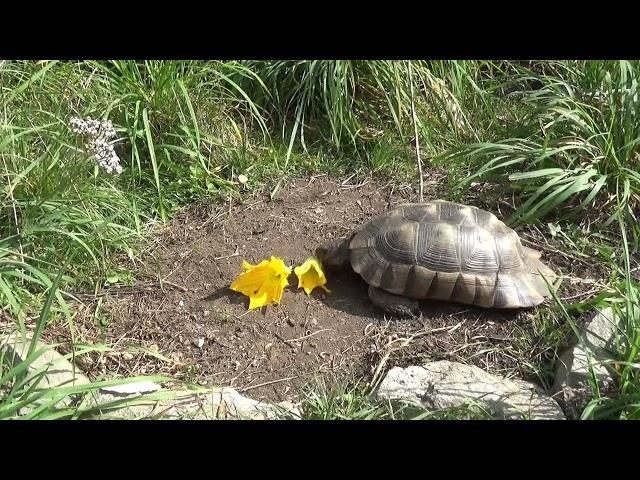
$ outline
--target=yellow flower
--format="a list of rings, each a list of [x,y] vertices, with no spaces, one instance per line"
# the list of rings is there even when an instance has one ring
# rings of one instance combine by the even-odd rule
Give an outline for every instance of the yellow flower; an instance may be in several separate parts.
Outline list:
[[[297,276],[299,281],[298,288],[304,288],[304,289],[308,296],[314,288],[319,287],[323,288],[325,291],[330,292],[325,286],[327,280],[323,270],[321,264],[317,258],[313,257],[308,259],[301,265],[295,268],[294,271]]]
[[[231,285],[229,288],[250,297],[249,310],[256,309],[274,302],[279,305],[282,295],[283,290],[288,284],[288,277],[291,272],[291,267],[287,267],[284,263],[282,259],[272,256],[270,260],[264,260],[257,265],[253,265],[243,260],[242,266],[244,271]]]

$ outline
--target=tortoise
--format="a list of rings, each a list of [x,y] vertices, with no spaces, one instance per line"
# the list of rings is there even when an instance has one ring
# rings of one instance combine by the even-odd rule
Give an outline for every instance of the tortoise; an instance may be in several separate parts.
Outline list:
[[[379,215],[355,229],[349,236],[317,248],[316,255],[325,268],[334,269],[350,265],[369,285],[368,295],[372,303],[388,313],[398,316],[411,316],[417,314],[420,300],[444,300],[487,308],[512,309],[535,307],[551,294],[540,273],[551,283],[556,274],[541,261],[541,253],[533,249],[523,246],[517,233],[508,227],[493,214],[479,208],[442,200],[434,200],[422,203],[406,203]]]

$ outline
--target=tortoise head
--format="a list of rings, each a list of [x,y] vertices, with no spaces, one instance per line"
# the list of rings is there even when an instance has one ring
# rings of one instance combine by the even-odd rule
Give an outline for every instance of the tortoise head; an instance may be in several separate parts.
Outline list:
[[[317,259],[320,261],[324,268],[335,269],[345,268],[349,263],[350,256],[349,247],[350,238],[342,238],[317,248],[315,254]]]

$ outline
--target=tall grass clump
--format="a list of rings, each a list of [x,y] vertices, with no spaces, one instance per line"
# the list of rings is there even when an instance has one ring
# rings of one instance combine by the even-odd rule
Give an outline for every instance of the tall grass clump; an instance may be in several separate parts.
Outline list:
[[[474,82],[479,70],[478,65],[471,62],[455,62],[397,61],[300,60],[296,61],[243,62],[255,74],[255,78],[245,76],[243,82],[239,82],[268,118],[268,125],[288,146],[288,158],[295,145],[306,151],[312,148],[327,148],[335,154],[363,160],[382,142],[413,146],[414,121],[418,123],[419,134],[425,138],[424,148],[436,150],[443,140],[473,134],[472,123],[461,105],[460,97],[470,98],[475,93],[473,88],[480,89]],[[414,162],[411,153],[407,151],[406,162]]]
[[[246,147],[247,137],[257,131],[266,140],[266,128],[259,108],[237,83],[240,79],[247,77],[262,83],[250,70],[236,62],[162,61],[114,61],[110,62],[88,62],[87,66],[99,76],[95,83],[104,91],[101,111],[109,112],[114,121],[124,126],[122,130],[129,166],[129,181],[133,187],[155,192],[153,207],[163,220],[177,207],[203,195],[230,186],[222,174],[228,152]]]
[[[640,178],[638,171],[640,164],[640,106],[638,92],[638,62],[621,61],[617,62],[585,62],[562,64],[550,63],[549,74],[519,66],[518,73],[504,77],[503,84],[509,96],[521,105],[521,114],[502,136],[491,141],[460,146],[445,153],[444,159],[468,162],[471,173],[463,182],[463,186],[480,177],[491,180],[514,182],[523,199],[510,221],[515,224],[530,222],[562,209],[563,216],[572,216],[594,206],[609,213],[605,221],[610,224],[619,213],[631,218],[639,206]],[[623,192],[621,208],[615,207],[615,192],[619,187]],[[637,242],[639,231],[634,227],[634,236]]]
[[[62,292],[73,282],[99,289],[114,268],[113,259],[119,255],[132,258],[155,220],[166,220],[173,211],[189,202],[231,187],[225,171],[229,158],[249,148],[249,136],[266,132],[259,110],[233,79],[239,75],[254,75],[236,62],[159,61],[67,62],[5,62],[0,65],[0,156],[4,186],[0,216],[0,299],[12,315],[22,320],[40,304],[42,292],[51,286],[51,269],[69,260],[69,270],[63,278]],[[122,171],[104,171],[84,137],[73,129],[74,118],[113,122],[115,138],[102,144],[117,154]]]

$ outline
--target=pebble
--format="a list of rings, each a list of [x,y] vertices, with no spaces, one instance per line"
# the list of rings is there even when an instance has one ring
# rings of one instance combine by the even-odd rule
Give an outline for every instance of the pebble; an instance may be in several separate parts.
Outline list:
[[[80,364],[82,364],[86,366],[90,366],[93,365],[94,361],[91,357],[87,356],[84,356],[78,359]]]

